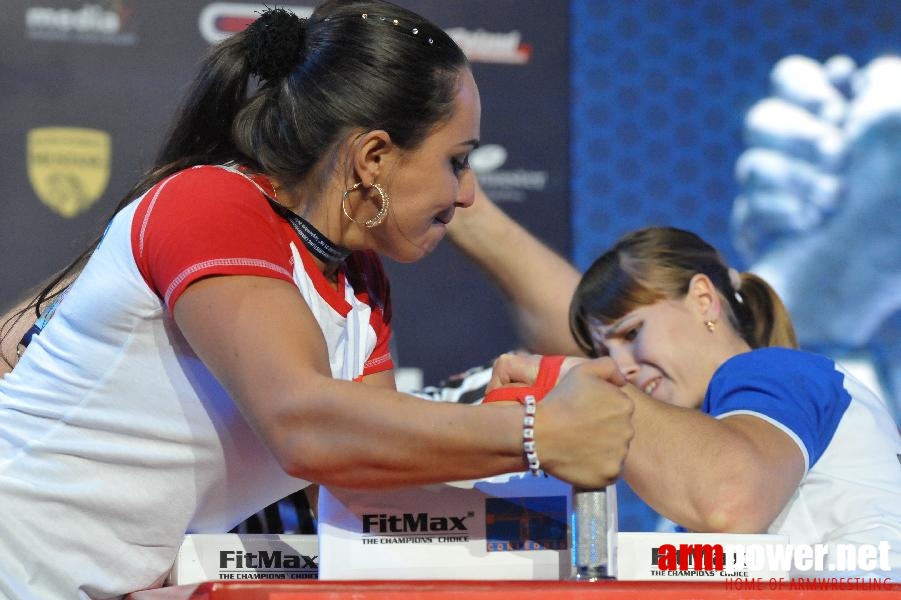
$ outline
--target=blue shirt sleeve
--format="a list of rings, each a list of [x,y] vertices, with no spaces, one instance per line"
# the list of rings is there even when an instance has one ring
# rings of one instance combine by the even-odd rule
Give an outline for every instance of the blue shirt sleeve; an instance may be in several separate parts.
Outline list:
[[[722,365],[711,380],[703,405],[703,411],[717,418],[731,414],[755,414],[779,427],[796,440],[805,456],[807,470],[812,468],[828,446],[851,399],[843,385],[844,377],[832,361],[822,356],[785,348],[763,348],[735,356]]]

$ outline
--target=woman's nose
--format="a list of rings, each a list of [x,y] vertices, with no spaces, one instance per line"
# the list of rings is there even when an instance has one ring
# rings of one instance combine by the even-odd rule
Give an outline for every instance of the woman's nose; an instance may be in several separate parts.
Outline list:
[[[463,173],[459,181],[458,194],[456,201],[456,206],[464,208],[471,206],[474,202],[475,198],[475,180],[474,175],[471,170],[468,170]]]
[[[609,354],[625,377],[632,382],[637,375],[639,370],[639,366],[635,360],[630,348],[623,346],[610,344]]]

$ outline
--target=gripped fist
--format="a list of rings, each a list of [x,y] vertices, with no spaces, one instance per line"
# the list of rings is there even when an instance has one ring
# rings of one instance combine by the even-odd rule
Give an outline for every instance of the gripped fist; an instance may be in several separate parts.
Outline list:
[[[487,387],[488,392],[500,387],[511,386],[530,386],[534,384],[538,375],[542,355],[533,354],[506,353],[496,359],[493,366],[491,379]],[[583,357],[566,357],[561,366],[558,381],[574,366],[588,360]],[[620,386],[619,371],[616,370],[610,374]]]
[[[620,388],[626,381],[610,358],[592,360],[582,359],[571,363],[556,385],[537,406],[535,433],[537,449],[543,469],[558,478],[585,489],[599,489],[611,483],[619,476],[634,433],[631,418],[634,407],[632,401]]]

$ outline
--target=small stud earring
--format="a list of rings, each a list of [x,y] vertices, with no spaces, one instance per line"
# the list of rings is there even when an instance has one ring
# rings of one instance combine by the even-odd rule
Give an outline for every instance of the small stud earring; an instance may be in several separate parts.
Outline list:
[[[704,323],[707,328],[709,332],[713,333],[714,332],[716,327],[716,322],[714,321],[708,320],[704,322]]]

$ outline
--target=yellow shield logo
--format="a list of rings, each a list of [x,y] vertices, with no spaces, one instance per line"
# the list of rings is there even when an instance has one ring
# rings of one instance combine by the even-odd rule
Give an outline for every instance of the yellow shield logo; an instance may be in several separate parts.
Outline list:
[[[47,127],[32,129],[27,135],[27,169],[32,188],[43,203],[65,218],[72,218],[84,211],[96,202],[105,191],[109,181],[111,158],[111,137],[107,132],[93,129],[68,127]]]

